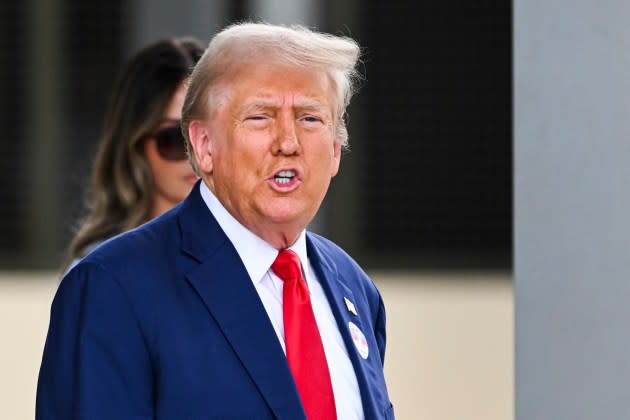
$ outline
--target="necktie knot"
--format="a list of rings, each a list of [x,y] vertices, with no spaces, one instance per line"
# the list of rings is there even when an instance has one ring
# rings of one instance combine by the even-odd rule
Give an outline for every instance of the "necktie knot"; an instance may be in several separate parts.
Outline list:
[[[287,249],[279,250],[279,253],[272,265],[271,268],[276,275],[285,282],[297,280],[301,275],[301,266],[299,256],[294,252]]]

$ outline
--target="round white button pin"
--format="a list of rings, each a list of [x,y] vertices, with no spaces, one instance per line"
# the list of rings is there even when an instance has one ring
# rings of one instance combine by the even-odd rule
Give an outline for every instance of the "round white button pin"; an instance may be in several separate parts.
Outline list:
[[[357,325],[356,326],[353,322],[349,322],[348,324],[352,339],[360,355],[363,359],[367,359],[369,352],[367,341],[364,335]]]

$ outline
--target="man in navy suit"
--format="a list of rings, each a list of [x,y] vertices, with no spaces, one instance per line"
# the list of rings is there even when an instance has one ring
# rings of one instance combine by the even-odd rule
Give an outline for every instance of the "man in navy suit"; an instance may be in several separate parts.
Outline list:
[[[229,26],[214,37],[192,74],[184,105],[182,124],[191,163],[201,179],[184,202],[159,218],[106,242],[86,257],[63,278],[52,305],[50,324],[39,377],[36,415],[38,419],[386,419],[394,417],[383,374],[385,346],[385,313],[382,299],[372,281],[344,251],[326,239],[306,231],[339,167],[342,148],[348,144],[344,115],[353,90],[360,47],[351,39],[318,33],[305,28],[246,23]]]

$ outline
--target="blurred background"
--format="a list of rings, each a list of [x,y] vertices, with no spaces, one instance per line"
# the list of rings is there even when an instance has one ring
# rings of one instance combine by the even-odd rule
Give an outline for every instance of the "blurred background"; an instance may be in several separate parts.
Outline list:
[[[0,156],[0,328],[7,342],[0,351],[0,400],[0,418],[33,419],[36,378],[48,321],[48,309],[58,281],[57,272],[81,209],[81,198],[95,153],[107,100],[122,63],[137,49],[164,36],[192,35],[206,42],[226,24],[245,19],[261,19],[274,23],[297,23],[356,39],[365,51],[361,70],[366,78],[349,109],[350,151],[343,156],[341,169],[312,228],[340,244],[370,273],[382,291],[388,311],[388,351],[385,368],[392,399],[399,419],[511,419],[513,414],[512,191],[512,8],[510,0],[436,1],[231,0],[129,1],[32,0],[0,3],[0,112],[6,149]]]

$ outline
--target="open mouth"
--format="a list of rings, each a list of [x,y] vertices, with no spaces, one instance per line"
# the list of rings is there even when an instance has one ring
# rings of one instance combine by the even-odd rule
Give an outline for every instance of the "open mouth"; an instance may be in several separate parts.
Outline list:
[[[281,185],[288,185],[297,175],[295,171],[291,170],[283,170],[278,172],[278,173],[274,175],[274,181],[277,183]]]

